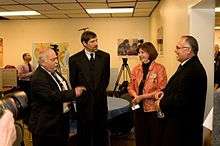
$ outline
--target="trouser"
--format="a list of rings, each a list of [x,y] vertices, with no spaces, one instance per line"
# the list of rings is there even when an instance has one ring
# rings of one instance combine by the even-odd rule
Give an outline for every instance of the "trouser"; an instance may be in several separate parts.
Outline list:
[[[76,146],[106,146],[108,143],[108,133],[106,127],[106,121],[104,120],[89,121],[79,120],[77,124],[77,128],[78,142],[77,141],[78,145]]]
[[[135,110],[134,113],[134,120],[135,132],[136,142],[136,146],[161,146],[160,141],[161,143],[162,133],[162,119],[157,118],[156,114],[158,113],[154,112],[143,112],[143,110],[139,109],[141,110]]]

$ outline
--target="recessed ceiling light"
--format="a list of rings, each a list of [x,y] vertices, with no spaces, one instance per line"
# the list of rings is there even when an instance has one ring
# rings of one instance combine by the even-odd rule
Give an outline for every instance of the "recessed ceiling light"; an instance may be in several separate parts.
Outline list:
[[[87,13],[92,14],[108,13],[132,13],[133,12],[133,8],[109,8],[105,9],[86,9]]]
[[[39,15],[41,14],[36,11],[6,11],[8,12],[4,11],[6,12],[0,12],[0,16],[22,16],[35,15]]]
[[[220,26],[215,26],[214,30],[215,29],[220,29]]]

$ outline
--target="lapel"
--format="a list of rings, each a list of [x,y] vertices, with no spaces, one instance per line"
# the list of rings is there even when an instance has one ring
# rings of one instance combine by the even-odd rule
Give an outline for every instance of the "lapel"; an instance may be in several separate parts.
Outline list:
[[[62,75],[60,72],[56,71],[56,72],[63,80],[64,82],[65,80],[68,90],[70,90],[70,87],[67,81]]]
[[[104,61],[101,55],[99,50],[97,51],[96,51],[95,66],[95,88],[97,88],[99,81],[100,83],[102,71],[104,70],[102,66],[102,65]]]
[[[89,67],[91,66],[91,65],[86,55],[84,49],[82,52],[81,50],[79,57],[80,55],[80,59],[79,59],[81,66],[83,76],[85,79],[88,85],[91,87],[90,80],[91,82],[91,76],[88,74],[91,72]],[[101,77],[101,73],[102,67],[101,68],[102,61],[102,57],[99,52],[99,51],[100,50],[96,51],[95,56],[95,62],[94,66],[95,70],[95,88],[97,87],[98,83],[99,82]],[[92,88],[94,88],[93,86]]]

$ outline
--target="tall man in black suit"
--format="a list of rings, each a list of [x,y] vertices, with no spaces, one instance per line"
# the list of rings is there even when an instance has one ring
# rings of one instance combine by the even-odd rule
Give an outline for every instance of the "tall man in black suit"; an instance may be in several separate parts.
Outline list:
[[[199,47],[197,41],[194,37],[190,36],[182,36],[177,44],[175,52],[177,56],[177,60],[181,63],[179,67],[175,73],[170,79],[166,87],[163,91],[164,95],[158,104],[158,105],[165,115],[164,122],[164,136],[162,140],[162,146],[202,146],[203,126],[202,127],[205,105],[206,94],[207,88],[207,78],[205,70],[200,61],[197,55]],[[162,95],[160,92],[158,95]]]
[[[80,96],[85,88],[83,87],[78,87],[74,88],[74,91],[69,89],[68,85],[66,81],[62,75],[56,71],[58,66],[57,56],[53,49],[49,49],[39,54],[39,65],[32,77],[31,88],[32,86],[32,94],[30,102],[30,106],[31,112],[28,126],[32,133],[33,142],[33,146],[66,146],[68,138],[68,121],[69,123],[68,115],[64,109],[63,104],[65,102],[74,100],[76,97]]]
[[[110,73],[110,55],[98,49],[98,44],[97,35],[93,32],[89,31],[85,31],[81,36],[81,42],[85,48],[76,54],[70,57],[69,62],[69,71],[70,81],[72,88],[79,86],[86,86],[86,92],[80,99],[77,104],[78,120],[77,133],[78,131],[78,146],[105,146],[107,141],[106,128],[107,114],[108,110],[107,105],[107,96],[106,89],[108,85],[109,81]]]

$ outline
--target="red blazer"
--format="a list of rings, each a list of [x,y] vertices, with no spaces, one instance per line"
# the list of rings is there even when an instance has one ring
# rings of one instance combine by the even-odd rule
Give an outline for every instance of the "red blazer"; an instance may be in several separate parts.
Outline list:
[[[152,94],[165,88],[167,81],[167,77],[165,67],[162,65],[153,61],[150,66],[149,69],[148,73],[146,77],[145,83],[143,91],[143,94],[146,95]],[[143,77],[143,71],[142,66],[143,65],[139,64],[132,69],[131,74],[131,79],[130,83],[128,87],[128,91],[130,95],[134,97],[134,96],[138,95],[138,88],[141,81]],[[143,104],[144,102],[144,111],[147,112],[156,111],[155,99],[154,96],[149,96],[148,98],[144,99]]]

